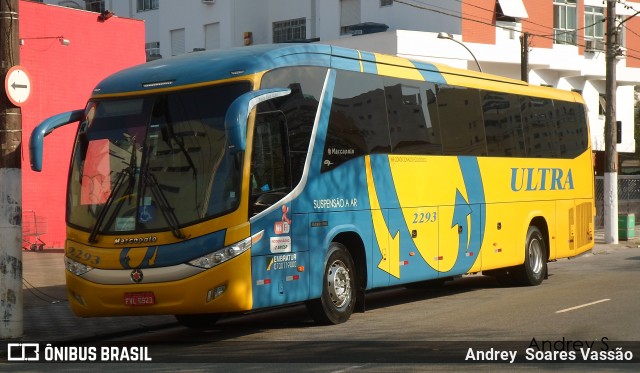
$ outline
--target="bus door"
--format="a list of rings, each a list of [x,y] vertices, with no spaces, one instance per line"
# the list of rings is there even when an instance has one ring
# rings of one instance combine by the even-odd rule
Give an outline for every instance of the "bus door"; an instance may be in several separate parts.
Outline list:
[[[308,280],[304,270],[308,260],[308,217],[303,214],[297,214],[292,209],[293,204],[283,199],[292,189],[287,123],[285,115],[280,110],[256,114],[251,161],[251,177],[250,182],[251,196],[249,208],[252,234],[263,231],[262,239],[252,247],[252,267],[254,308],[259,308],[306,300],[308,296]]]

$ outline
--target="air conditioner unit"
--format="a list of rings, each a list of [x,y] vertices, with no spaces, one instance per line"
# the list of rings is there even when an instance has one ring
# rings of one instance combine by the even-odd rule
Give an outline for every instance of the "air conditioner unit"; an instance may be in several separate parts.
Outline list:
[[[202,0],[202,3],[206,4],[211,5],[215,4],[215,1],[217,0]]]
[[[605,45],[604,41],[600,40],[595,40],[591,39],[593,40],[585,40],[585,51],[589,52],[593,52],[604,51],[605,49]]]
[[[594,40],[585,40],[585,51],[589,52],[593,52],[595,50],[594,46],[595,42]]]

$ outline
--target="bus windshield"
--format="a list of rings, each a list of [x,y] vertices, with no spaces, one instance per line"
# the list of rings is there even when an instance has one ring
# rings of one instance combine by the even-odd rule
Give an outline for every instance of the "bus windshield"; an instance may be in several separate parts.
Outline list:
[[[233,100],[250,89],[250,84],[245,82],[160,94],[89,101],[78,133],[71,168],[68,192],[68,220],[70,224],[91,232],[90,242],[99,234],[126,234],[167,230],[171,230],[176,237],[183,238],[179,230],[180,226],[215,217],[236,209],[240,200],[241,166],[240,159],[227,152],[227,136],[224,123],[227,110]]]

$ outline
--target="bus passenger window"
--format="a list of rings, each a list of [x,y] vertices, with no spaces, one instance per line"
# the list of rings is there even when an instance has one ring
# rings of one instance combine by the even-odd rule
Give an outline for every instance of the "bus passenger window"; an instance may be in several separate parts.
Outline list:
[[[434,83],[425,83],[389,78],[384,78],[388,120],[393,154],[427,155],[431,154],[438,155],[442,154],[442,148],[438,123],[436,106],[435,87]]]
[[[503,93],[487,91],[481,91],[484,124],[486,133],[488,153],[489,156],[504,157],[525,157],[524,141],[522,129],[522,118],[520,110],[519,97],[515,95]]]
[[[289,154],[291,165],[291,177],[292,187],[298,184],[301,179],[310,142],[319,101],[325,81],[327,69],[313,66],[283,67],[266,73],[262,80],[261,88],[289,87],[292,92],[287,96],[261,103],[258,110],[262,112],[280,110],[286,117],[289,146]]]
[[[524,134],[527,157],[540,158],[552,158],[559,157],[558,134],[554,112],[553,101],[549,99],[530,97],[521,97],[521,108],[523,119]]]
[[[338,71],[329,121],[322,165],[321,172],[326,172],[349,160],[363,155],[375,153],[387,153],[391,150],[387,120],[384,88],[381,79],[377,75],[343,71]]]
[[[485,134],[479,90],[461,87],[439,86],[439,90],[437,98],[442,136],[443,150],[445,155],[466,155],[483,156],[487,155]]]
[[[585,112],[583,106],[574,102],[567,102],[554,100],[555,115],[558,126],[558,131],[560,140],[560,156],[563,158],[574,158],[586,151],[588,143],[588,134],[587,125],[585,117]]]

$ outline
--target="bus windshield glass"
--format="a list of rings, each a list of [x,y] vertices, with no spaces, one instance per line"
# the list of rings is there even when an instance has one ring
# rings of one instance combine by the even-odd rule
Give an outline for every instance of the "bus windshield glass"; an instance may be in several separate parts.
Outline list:
[[[126,234],[170,230],[178,237],[180,226],[215,217],[236,209],[240,198],[241,176],[241,160],[227,151],[227,136],[224,123],[227,110],[233,100],[250,89],[250,83],[236,83],[176,92],[90,101],[79,130],[74,151],[69,183],[68,220],[71,225],[90,231],[94,240],[97,234]]]

